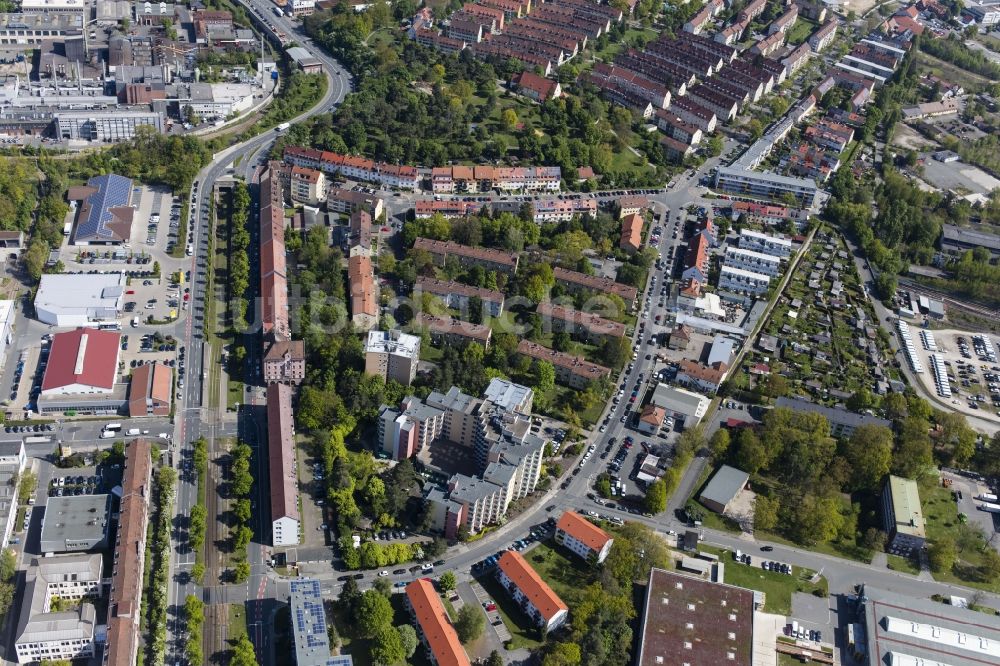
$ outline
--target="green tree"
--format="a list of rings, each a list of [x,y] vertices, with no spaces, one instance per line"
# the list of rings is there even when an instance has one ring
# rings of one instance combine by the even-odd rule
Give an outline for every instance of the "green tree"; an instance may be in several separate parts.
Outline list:
[[[370,649],[370,655],[374,663],[387,666],[401,662],[407,657],[400,633],[397,629],[389,624],[377,628],[373,634]]]
[[[546,654],[542,661],[542,666],[576,666],[582,663],[581,649],[579,645],[561,642],[554,645]]]
[[[441,575],[438,580],[438,587],[444,592],[448,592],[456,589],[457,583],[455,574],[451,571],[447,571]]]
[[[728,453],[730,445],[730,435],[728,429],[720,428],[711,437],[709,443],[709,448],[711,452],[711,458],[714,463],[718,463],[724,460]]]
[[[982,557],[978,573],[981,581],[995,582],[1000,576],[1000,554],[991,546],[987,546],[982,553]]]
[[[245,582],[250,577],[250,563],[245,559],[238,559],[233,566],[233,578],[235,583],[239,584]]]
[[[665,481],[662,479],[656,479],[648,488],[644,500],[644,506],[647,512],[655,515],[661,513],[666,509],[667,503],[667,490]]]
[[[844,444],[845,456],[853,469],[850,479],[852,487],[857,490],[874,490],[878,488],[882,480],[889,471],[892,462],[893,434],[889,428],[870,424],[858,427]]]
[[[380,629],[387,627],[391,628],[391,622],[393,618],[393,610],[389,601],[386,597],[374,590],[366,590],[361,596],[357,605],[355,617],[362,636],[373,638]]]
[[[929,434],[930,424],[926,419],[911,415],[902,421],[899,425],[892,465],[892,471],[896,474],[908,478],[915,478],[933,464],[932,453],[932,446]]]
[[[246,634],[241,634],[235,645],[232,658],[229,662],[231,666],[258,666],[254,647]]]
[[[489,656],[486,662],[486,666],[504,666],[504,662],[502,657],[497,650],[493,650]]]
[[[485,621],[484,616],[479,608],[468,605],[464,605],[458,612],[454,623],[456,632],[461,642],[466,644],[475,640],[481,635],[485,627]]]
[[[16,554],[12,549],[8,548],[0,552],[0,582],[6,582],[11,580],[16,572],[17,568],[17,559]]]
[[[957,548],[954,540],[949,536],[945,535],[933,541],[928,548],[927,553],[930,566],[933,571],[939,573],[946,573],[951,571],[957,559]]]
[[[553,389],[555,385],[555,370],[553,365],[550,361],[538,360],[534,360],[535,382],[535,388],[538,393],[547,393]]]
[[[780,506],[780,501],[776,498],[766,496],[762,494],[757,494],[754,500],[754,529],[764,531],[772,531],[777,527],[779,518]]]
[[[396,629],[399,634],[402,647],[403,648],[404,658],[408,659],[412,657],[419,645],[419,640],[415,630],[412,626],[408,624],[396,626]]]

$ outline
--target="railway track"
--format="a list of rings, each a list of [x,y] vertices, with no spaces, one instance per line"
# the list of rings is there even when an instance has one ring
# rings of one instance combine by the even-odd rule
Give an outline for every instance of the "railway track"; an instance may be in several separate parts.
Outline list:
[[[951,307],[966,311],[991,320],[1000,320],[1000,310],[992,309],[986,306],[959,300],[945,292],[927,286],[906,278],[899,278],[898,282],[899,286],[913,292],[940,300]]]

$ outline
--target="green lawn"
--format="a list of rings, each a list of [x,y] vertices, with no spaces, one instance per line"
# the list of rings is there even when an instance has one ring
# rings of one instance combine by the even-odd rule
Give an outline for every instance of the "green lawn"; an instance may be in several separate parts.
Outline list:
[[[956,564],[950,572],[933,573],[934,578],[939,581],[963,584],[995,592],[1000,592],[1000,580],[983,580],[978,570],[982,560],[984,549],[990,547],[979,529],[968,522],[964,523],[959,521],[957,507],[950,490],[941,486],[936,476],[929,476],[920,482],[920,492],[922,509],[927,527],[927,539],[931,543],[946,536],[951,537],[956,544],[958,552]]]
[[[919,565],[911,558],[891,554],[887,554],[887,564],[888,568],[894,571],[899,571],[915,575],[919,574]]]
[[[239,603],[228,604],[227,634],[229,642],[235,642],[242,636],[247,634],[246,612],[243,604]]]
[[[826,579],[821,577],[818,583],[813,583],[809,580],[816,572],[805,568],[793,567],[792,575],[763,570],[760,566],[754,566],[737,563],[730,551],[700,545],[700,550],[716,553],[725,565],[725,583],[756,590],[764,592],[766,596],[764,609],[769,612],[787,615],[791,613],[791,597],[794,592],[814,593],[820,590],[824,595],[829,591]]]
[[[817,26],[815,22],[799,17],[792,29],[788,31],[787,39],[787,43],[791,45],[798,45],[806,41]]]
[[[525,555],[528,562],[557,594],[572,608],[580,591],[596,579],[596,572],[584,562],[561,547],[553,543],[544,543],[538,545]]]

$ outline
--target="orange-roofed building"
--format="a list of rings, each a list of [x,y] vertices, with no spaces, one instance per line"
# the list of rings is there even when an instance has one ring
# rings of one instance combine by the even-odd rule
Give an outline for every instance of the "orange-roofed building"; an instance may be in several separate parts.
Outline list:
[[[409,583],[405,589],[409,610],[419,628],[422,642],[428,649],[431,663],[440,666],[470,666],[470,661],[460,641],[430,580],[422,577]]]
[[[601,564],[607,557],[613,543],[613,538],[603,530],[574,511],[565,511],[560,518],[556,526],[554,537],[555,541],[568,549],[575,554],[593,564]]]
[[[519,603],[526,614],[539,626],[543,626],[550,632],[564,624],[568,617],[568,607],[517,551],[505,551],[501,556],[498,563],[497,578],[514,600]]]
[[[620,248],[633,254],[641,248],[642,232],[644,221],[642,215],[638,213],[634,213],[626,216],[622,219],[622,224],[620,242]]]

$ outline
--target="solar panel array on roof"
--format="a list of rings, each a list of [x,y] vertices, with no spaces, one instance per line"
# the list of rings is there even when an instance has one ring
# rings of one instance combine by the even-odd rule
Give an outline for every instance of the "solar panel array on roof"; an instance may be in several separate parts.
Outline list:
[[[80,220],[77,231],[77,237],[83,238],[108,239],[113,239],[116,234],[107,226],[113,221],[114,216],[109,209],[129,206],[132,180],[115,174],[108,174],[91,178],[87,185],[98,190],[87,197],[89,209],[87,218]]]
[[[294,629],[296,653],[296,663],[300,666],[326,666],[330,653],[326,621],[319,580],[301,579],[290,583],[290,603],[294,618]]]

